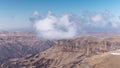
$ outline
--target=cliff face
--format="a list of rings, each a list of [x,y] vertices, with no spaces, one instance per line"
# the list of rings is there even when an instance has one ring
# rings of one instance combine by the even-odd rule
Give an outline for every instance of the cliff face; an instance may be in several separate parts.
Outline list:
[[[46,50],[38,54],[34,55],[27,55],[26,57],[20,58],[10,59],[10,60],[3,63],[0,68],[83,68],[82,66],[87,66],[83,64],[81,67],[81,64],[85,61],[90,57],[98,54],[102,54],[102,53],[118,49],[120,49],[120,37],[103,38],[100,38],[88,36],[89,37],[83,37],[67,40],[59,40],[55,42],[54,46],[53,46]],[[85,67],[88,68],[90,67]]]
[[[86,52],[84,53],[88,56],[92,55],[106,52],[114,50],[120,49],[120,37],[114,37],[104,38],[100,38],[88,36],[89,37],[82,37],[69,40],[61,40],[57,41],[57,45],[63,46],[63,51],[64,51],[68,52],[66,51],[71,52],[82,52],[80,51]]]
[[[45,40],[43,41],[35,37],[32,33],[18,32],[11,32],[13,33],[7,32],[1,32],[0,35],[0,62],[1,62],[8,59],[13,58],[23,57],[24,56],[28,54],[35,54],[40,53],[38,52],[45,50],[43,49],[49,48],[52,44],[53,46],[53,42],[48,40]]]

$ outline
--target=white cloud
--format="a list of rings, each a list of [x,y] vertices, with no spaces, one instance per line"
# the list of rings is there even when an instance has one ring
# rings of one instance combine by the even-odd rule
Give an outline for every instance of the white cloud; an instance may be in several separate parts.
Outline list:
[[[34,22],[38,21],[41,17],[40,18],[40,13],[38,11],[34,11],[31,17],[30,16],[30,21],[33,22]]]
[[[33,16],[40,16],[40,15],[38,11],[34,11]]]
[[[95,16],[91,17],[91,20],[94,22],[100,22],[104,20],[103,18],[105,18],[100,14],[96,14]]]
[[[119,28],[120,24],[120,22],[111,22],[111,26],[114,28]]]
[[[77,34],[76,29],[73,23],[70,21],[69,16],[68,14],[67,16],[67,14],[60,17],[55,17],[57,16],[51,15],[53,14],[49,11],[46,16],[46,17],[41,19],[34,23],[36,24],[34,26],[39,36],[39,37],[47,39],[60,39],[71,38],[77,35],[76,34],[76,32]]]
[[[65,14],[62,16],[58,17],[54,15],[51,11],[48,11],[48,12],[44,18],[41,18],[41,15],[40,17],[38,12],[34,12],[32,18],[31,17],[32,22],[36,23],[34,25],[35,30],[36,28],[36,32],[37,32],[39,37],[46,39],[54,39],[52,40],[56,39],[54,40],[59,39],[65,39],[72,38],[76,36],[80,36],[82,33],[83,32],[88,32],[86,31],[90,32],[91,30],[94,31],[106,31],[106,30],[108,31],[119,29],[120,23],[119,21],[115,21],[110,19],[112,18],[109,13],[103,12],[96,13],[98,12],[91,13],[87,14],[89,15],[83,16],[85,15],[81,16],[70,14]]]

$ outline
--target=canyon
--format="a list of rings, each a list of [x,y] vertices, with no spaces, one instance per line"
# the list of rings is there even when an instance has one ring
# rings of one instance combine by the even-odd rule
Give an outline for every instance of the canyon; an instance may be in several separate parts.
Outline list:
[[[115,59],[116,61],[118,58],[118,62],[119,62],[119,55],[116,56],[109,52],[113,51],[118,50],[120,49],[120,37],[118,36],[101,37],[93,36],[83,36],[70,39],[55,40],[53,41],[47,40],[47,41],[45,40],[41,42],[40,39],[38,39],[32,35],[33,36],[29,36],[29,38],[23,37],[22,41],[24,41],[24,44],[27,40],[27,46],[30,46],[31,48],[32,49],[28,48],[24,49],[26,47],[23,47],[23,50],[20,51],[20,48],[19,48],[12,52],[13,49],[15,48],[11,47],[13,43],[10,44],[8,48],[14,48],[9,51],[5,50],[13,57],[6,60],[0,64],[0,68],[109,68],[109,64],[103,65],[103,67],[101,67],[101,65],[108,62],[111,64],[113,64],[113,66],[114,68],[118,68],[120,67],[118,64],[117,67],[114,67],[117,63],[113,62],[114,63],[110,62],[111,61]],[[21,47],[23,45],[20,45],[21,42],[17,45],[18,44],[17,42],[15,46],[19,46]],[[19,54],[23,56],[14,56],[14,54]],[[14,40],[18,41],[20,39],[18,38]],[[112,60],[108,61],[105,59],[111,59]],[[3,54],[4,56],[9,55],[7,54]],[[3,53],[0,53],[1,56],[2,54]],[[108,67],[105,66],[107,65]],[[21,33],[20,35],[22,35]],[[28,34],[27,35],[28,37]],[[38,43],[40,44],[37,44]],[[24,52],[21,52],[22,51]]]

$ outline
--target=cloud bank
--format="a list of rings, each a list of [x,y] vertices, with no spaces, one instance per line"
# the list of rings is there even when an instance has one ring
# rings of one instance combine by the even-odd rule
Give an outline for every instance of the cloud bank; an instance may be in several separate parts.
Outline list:
[[[100,31],[115,31],[119,30],[120,22],[118,21],[114,21],[112,18],[114,17],[108,12],[89,12],[85,13],[80,16],[72,14],[65,14],[61,16],[56,16],[50,11],[48,11],[46,15],[44,17],[40,16],[39,12],[36,11],[32,14],[34,15],[30,17],[30,20],[34,23],[34,27],[39,37],[45,39],[50,39],[54,40],[63,39],[67,39],[82,35],[86,33],[86,32],[97,31],[97,32]]]

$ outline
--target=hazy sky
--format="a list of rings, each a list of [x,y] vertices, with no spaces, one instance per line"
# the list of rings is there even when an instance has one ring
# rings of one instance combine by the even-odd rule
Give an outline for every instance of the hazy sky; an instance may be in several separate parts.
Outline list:
[[[84,11],[88,11],[103,12],[107,10],[108,11],[112,14],[116,16],[120,16],[120,0],[0,0],[0,30],[6,31],[9,30],[13,30],[17,31],[25,29],[27,30],[31,30],[32,28],[32,22],[29,21],[30,16],[36,11],[37,11],[41,14],[39,15],[44,15],[46,12],[50,10],[50,11],[54,12],[55,15],[61,15],[67,13],[72,13],[77,15],[81,15]]]

